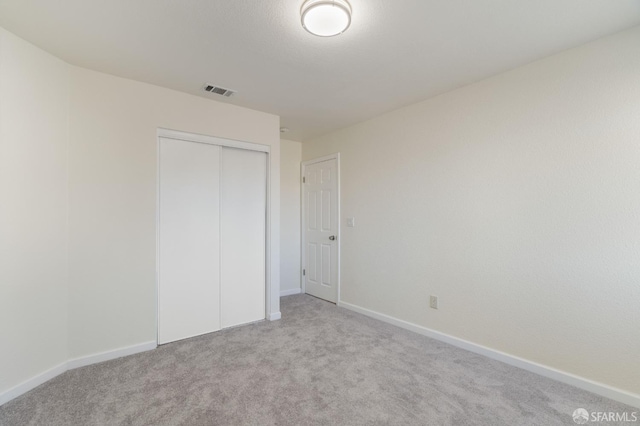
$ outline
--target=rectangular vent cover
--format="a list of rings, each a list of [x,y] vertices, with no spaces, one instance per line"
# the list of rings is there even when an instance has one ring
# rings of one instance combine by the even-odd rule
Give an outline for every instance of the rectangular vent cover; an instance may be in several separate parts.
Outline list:
[[[236,93],[235,92],[234,90],[228,89],[216,86],[209,84],[204,85],[204,90],[215,94],[220,95],[227,97],[229,97]]]

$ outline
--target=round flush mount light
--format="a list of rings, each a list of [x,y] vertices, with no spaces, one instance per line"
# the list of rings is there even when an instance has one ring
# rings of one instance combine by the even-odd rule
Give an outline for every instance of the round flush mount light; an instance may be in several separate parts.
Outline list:
[[[312,34],[323,37],[328,37],[338,35],[347,30],[351,22],[351,16],[352,10],[350,4],[345,0],[306,0],[303,4],[301,10],[301,19],[302,25],[306,30]]]

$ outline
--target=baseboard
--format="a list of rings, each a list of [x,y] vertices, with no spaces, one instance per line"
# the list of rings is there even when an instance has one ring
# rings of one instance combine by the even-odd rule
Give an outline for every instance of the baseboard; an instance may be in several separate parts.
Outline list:
[[[284,290],[280,292],[280,296],[282,297],[286,296],[299,294],[302,292],[300,288],[296,288],[294,289]]]
[[[15,386],[0,394],[0,406],[46,382],[63,373],[67,370],[66,362],[56,366],[37,375]]]
[[[83,357],[72,359],[67,362],[67,370],[70,370],[90,365],[115,359],[122,357],[139,353],[155,349],[157,346],[157,342],[153,341],[135,345],[95,354]]]
[[[281,318],[281,312],[276,312],[274,313],[270,313],[268,317],[269,322],[270,321],[274,321],[282,319]]]
[[[493,349],[402,320],[345,302],[339,301],[338,306],[399,327],[458,347],[505,363],[557,381],[568,384],[593,393],[640,409],[640,395],[625,391],[566,372]]]
[[[81,367],[106,361],[150,350],[155,349],[157,345],[155,341],[153,341],[96,354],[69,360],[33,377],[18,385],[0,394],[0,406],[50,380],[66,371]]]

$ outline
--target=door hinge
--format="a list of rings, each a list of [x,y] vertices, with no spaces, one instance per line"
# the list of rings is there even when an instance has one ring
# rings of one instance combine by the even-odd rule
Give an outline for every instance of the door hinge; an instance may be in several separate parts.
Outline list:
[[[306,276],[306,269],[303,269],[303,276]]]
[[[303,184],[304,183],[306,183],[306,179],[304,176],[302,179]]]

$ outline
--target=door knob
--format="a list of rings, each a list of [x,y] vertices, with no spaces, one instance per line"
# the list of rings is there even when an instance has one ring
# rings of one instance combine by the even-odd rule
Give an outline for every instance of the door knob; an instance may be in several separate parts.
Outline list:
[[[333,236],[331,236],[328,238],[332,241],[336,239],[336,237],[332,235]]]

